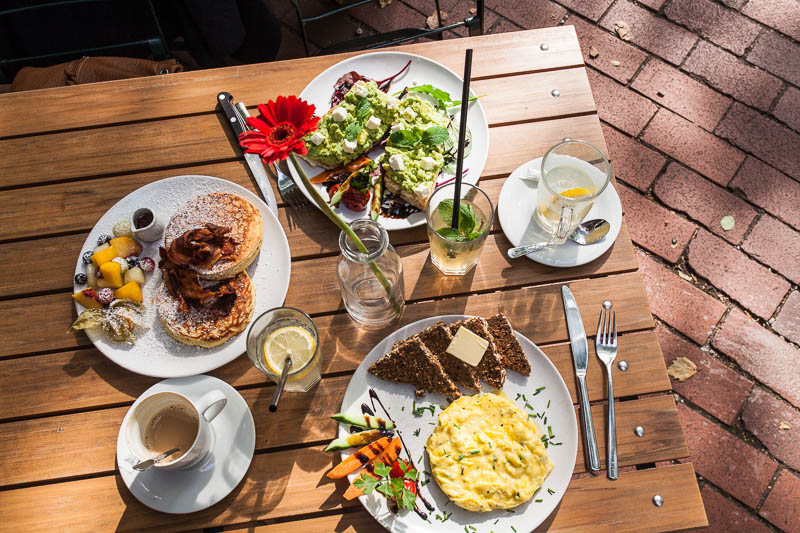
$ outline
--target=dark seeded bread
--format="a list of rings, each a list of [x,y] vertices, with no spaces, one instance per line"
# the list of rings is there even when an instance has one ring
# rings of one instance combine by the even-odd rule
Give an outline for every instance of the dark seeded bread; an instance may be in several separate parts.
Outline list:
[[[477,369],[445,351],[452,340],[452,336],[446,324],[441,321],[421,331],[417,335],[423,343],[439,361],[446,373],[455,384],[480,392],[481,388]]]
[[[416,393],[418,397],[426,391],[440,393],[451,398],[457,398],[461,396],[459,389],[448,376],[435,356],[425,346],[416,335],[407,340],[394,345],[391,351],[370,366],[368,372],[381,379],[397,383],[407,383],[412,384],[417,388]]]
[[[489,331],[494,339],[496,347],[505,367],[526,376],[530,376],[531,368],[530,363],[514,333],[508,318],[504,315],[499,313],[487,319]]]
[[[490,342],[477,368],[479,376],[486,382],[497,389],[502,389],[506,377],[505,368],[488,328],[488,324],[485,319],[478,317],[474,317],[456,322],[450,325],[450,333],[454,335],[458,330],[462,326]]]

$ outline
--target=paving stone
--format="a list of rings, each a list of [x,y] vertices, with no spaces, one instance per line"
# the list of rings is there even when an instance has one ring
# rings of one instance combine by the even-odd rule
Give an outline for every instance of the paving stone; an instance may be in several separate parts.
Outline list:
[[[800,3],[796,0],[750,0],[746,6],[742,10],[743,13],[797,40],[800,40]]]
[[[732,8],[738,9],[748,0],[720,0],[722,3]]]
[[[767,111],[783,85],[779,79],[762,70],[747,64],[732,54],[706,41],[701,41],[697,46],[683,65],[683,69],[705,79],[713,87],[731,96],[740,101]]]
[[[724,496],[715,489],[706,484],[701,484],[701,494],[709,523],[708,533],[768,533],[772,530],[758,519],[748,510],[728,497]]]
[[[601,25],[612,31],[616,21],[624,21],[630,26],[633,34],[631,41],[636,44],[674,64],[680,64],[697,41],[697,36],[644,8],[638,6],[628,0],[618,0],[601,20]]]
[[[756,224],[741,247],[755,258],[768,265],[795,283],[800,283],[800,233],[769,215],[764,215]]]
[[[800,439],[800,411],[762,387],[755,387],[747,400],[742,414],[742,418],[745,428],[752,433],[763,443],[773,456],[792,468],[800,470],[800,448],[797,444]],[[782,422],[789,425],[790,429],[781,429]]]
[[[705,278],[718,289],[724,292],[760,317],[769,319],[790,288],[790,284],[734,247],[705,230],[701,229],[689,245],[688,264],[701,276]]]
[[[749,204],[720,187],[676,163],[671,163],[665,172],[658,180],[653,189],[656,196],[671,208],[684,212],[733,244],[739,243],[756,215],[756,212]],[[719,221],[729,215],[735,218],[735,228],[724,232]]]
[[[656,102],[672,110],[707,130],[712,131],[719,122],[728,108],[731,104],[731,99],[722,95],[704,84],[699,82],[675,68],[653,57],[639,73],[631,86]]]
[[[776,481],[775,485],[765,501],[759,513],[763,517],[788,533],[800,533],[800,476],[787,470],[783,470]]]
[[[368,26],[380,33],[405,28],[426,28],[426,16],[402,2],[395,1],[384,8],[380,8],[376,3],[370,3],[351,9],[347,13],[358,19]],[[433,13],[433,7],[429,10]]]
[[[772,32],[765,32],[760,36],[751,50],[746,56],[749,61],[796,85],[800,85],[800,46],[782,35]]]
[[[735,11],[722,6],[711,0],[673,0],[664,11],[665,15],[672,20],[687,27],[701,36],[731,51],[737,55],[742,55],[753,42],[761,30],[760,26]]]
[[[667,367],[678,357],[684,357],[694,362],[697,368],[697,374],[681,382],[670,377],[673,390],[699,407],[708,412],[726,424],[733,424],[741,406],[753,387],[753,382],[700,349],[697,345],[687,341],[663,327],[658,326],[656,332]]]
[[[787,89],[781,97],[775,107],[773,113],[776,117],[784,122],[797,131],[800,131],[800,90],[788,85]]]
[[[596,22],[611,4],[612,4],[614,0],[560,0],[561,4],[580,14],[585,16]],[[574,20],[570,20],[569,23],[574,23]]]
[[[775,321],[772,326],[774,330],[788,339],[800,345],[800,291],[795,290],[789,295]]]
[[[706,418],[683,404],[678,404],[678,410],[692,461],[696,472],[749,507],[755,508],[767,487],[779,464],[769,457],[725,430],[722,426]]]
[[[608,77],[589,67],[587,71],[591,87],[600,118],[629,134],[634,136],[638,135],[657,110],[657,106],[649,100],[630,90]]]
[[[627,183],[642,191],[646,191],[655,179],[663,167],[666,160],[664,156],[604,123],[601,123],[604,137],[609,150],[609,154],[615,175]]]
[[[666,1],[667,0],[638,0],[640,4],[643,4],[648,6],[655,10],[657,10],[661,8]]]
[[[717,135],[727,139],[746,151],[749,152],[794,178],[800,180],[800,153],[800,134],[768,118],[752,109],[737,102],[733,105],[728,113],[716,130]]]
[[[683,250],[696,229],[695,225],[649,199],[637,191],[618,182],[616,188],[620,196],[626,221],[633,241],[670,262],[675,263],[679,258]],[[676,244],[673,246],[673,238]]]
[[[663,266],[650,257],[640,252],[637,257],[652,312],[662,320],[699,344],[704,344],[716,324],[727,309],[726,305],[681,278],[674,272]]]
[[[800,373],[790,370],[800,368],[800,350],[766,329],[738,309],[734,309],[728,316],[714,337],[713,346],[733,359],[746,371],[760,381],[780,394],[796,407],[800,407]]]
[[[526,29],[530,29],[557,25],[560,20],[566,12],[564,8],[549,0],[488,0],[484,5]]]
[[[585,63],[589,64],[608,75],[623,83],[627,83],[636,72],[648,55],[635,47],[626,43],[620,39],[615,34],[595,25],[589,23],[578,17],[569,18],[568,23],[574,25],[577,33],[583,54]],[[588,53],[593,46],[600,52],[596,58],[591,58]],[[619,61],[619,66],[614,66],[611,61]]]
[[[735,177],[730,183],[729,187],[740,190],[748,200],[769,212],[800,231],[800,210],[796,208],[800,203],[800,183],[753,157],[749,155]]]
[[[487,31],[493,34],[505,33],[517,31],[520,31],[522,28],[513,22],[490,11],[487,11]]]
[[[733,177],[745,157],[744,153],[715,136],[665,108],[661,108],[649,124],[641,138],[681,162],[699,172],[720,185],[725,186]]]

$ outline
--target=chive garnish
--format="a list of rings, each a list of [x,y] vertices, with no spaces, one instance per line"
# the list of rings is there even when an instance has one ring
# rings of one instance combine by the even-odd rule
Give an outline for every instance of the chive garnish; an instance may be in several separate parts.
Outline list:
[[[547,388],[544,386],[541,387],[537,388],[534,394],[534,396],[539,394],[541,392]]]
[[[472,451],[471,450],[470,455],[474,455],[480,453],[480,451],[478,450],[474,450],[476,451]]]
[[[548,488],[547,490],[550,495],[551,495],[555,494],[555,490],[554,492],[551,488]]]
[[[536,499],[535,502],[541,502],[544,500],[540,499]]]
[[[552,428],[551,426],[547,426],[547,427],[549,438],[553,438],[554,436],[553,431],[552,433]]]
[[[550,406],[551,400],[548,400],[547,407],[548,409]]]

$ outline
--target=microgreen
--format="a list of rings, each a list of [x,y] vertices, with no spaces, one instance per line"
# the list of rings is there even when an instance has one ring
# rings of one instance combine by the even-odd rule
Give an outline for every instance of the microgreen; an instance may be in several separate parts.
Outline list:
[[[352,141],[356,140],[356,139],[363,128],[362,124],[359,122],[352,122],[345,130],[345,137],[348,141]]]
[[[360,121],[366,119],[370,112],[371,106],[369,100],[365,96],[360,102],[356,110],[356,115]]]

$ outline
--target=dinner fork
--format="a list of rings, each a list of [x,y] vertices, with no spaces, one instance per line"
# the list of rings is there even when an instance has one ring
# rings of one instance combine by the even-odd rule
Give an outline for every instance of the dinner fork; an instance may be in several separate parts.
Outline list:
[[[610,301],[604,301],[599,320],[596,338],[596,352],[598,357],[604,364],[606,368],[608,387],[607,393],[608,399],[608,421],[607,444],[607,470],[609,479],[618,480],[618,465],[614,397],[612,375],[612,364],[617,354],[617,335],[615,311],[611,309],[612,305]]]
[[[301,207],[307,203],[305,197],[298,188],[293,179],[282,171],[277,164],[270,164],[267,168],[277,176],[278,184],[278,191],[282,199],[292,207]],[[240,116],[242,122],[249,131],[254,129],[247,123],[246,118],[251,115],[243,102],[238,102],[235,107]]]

